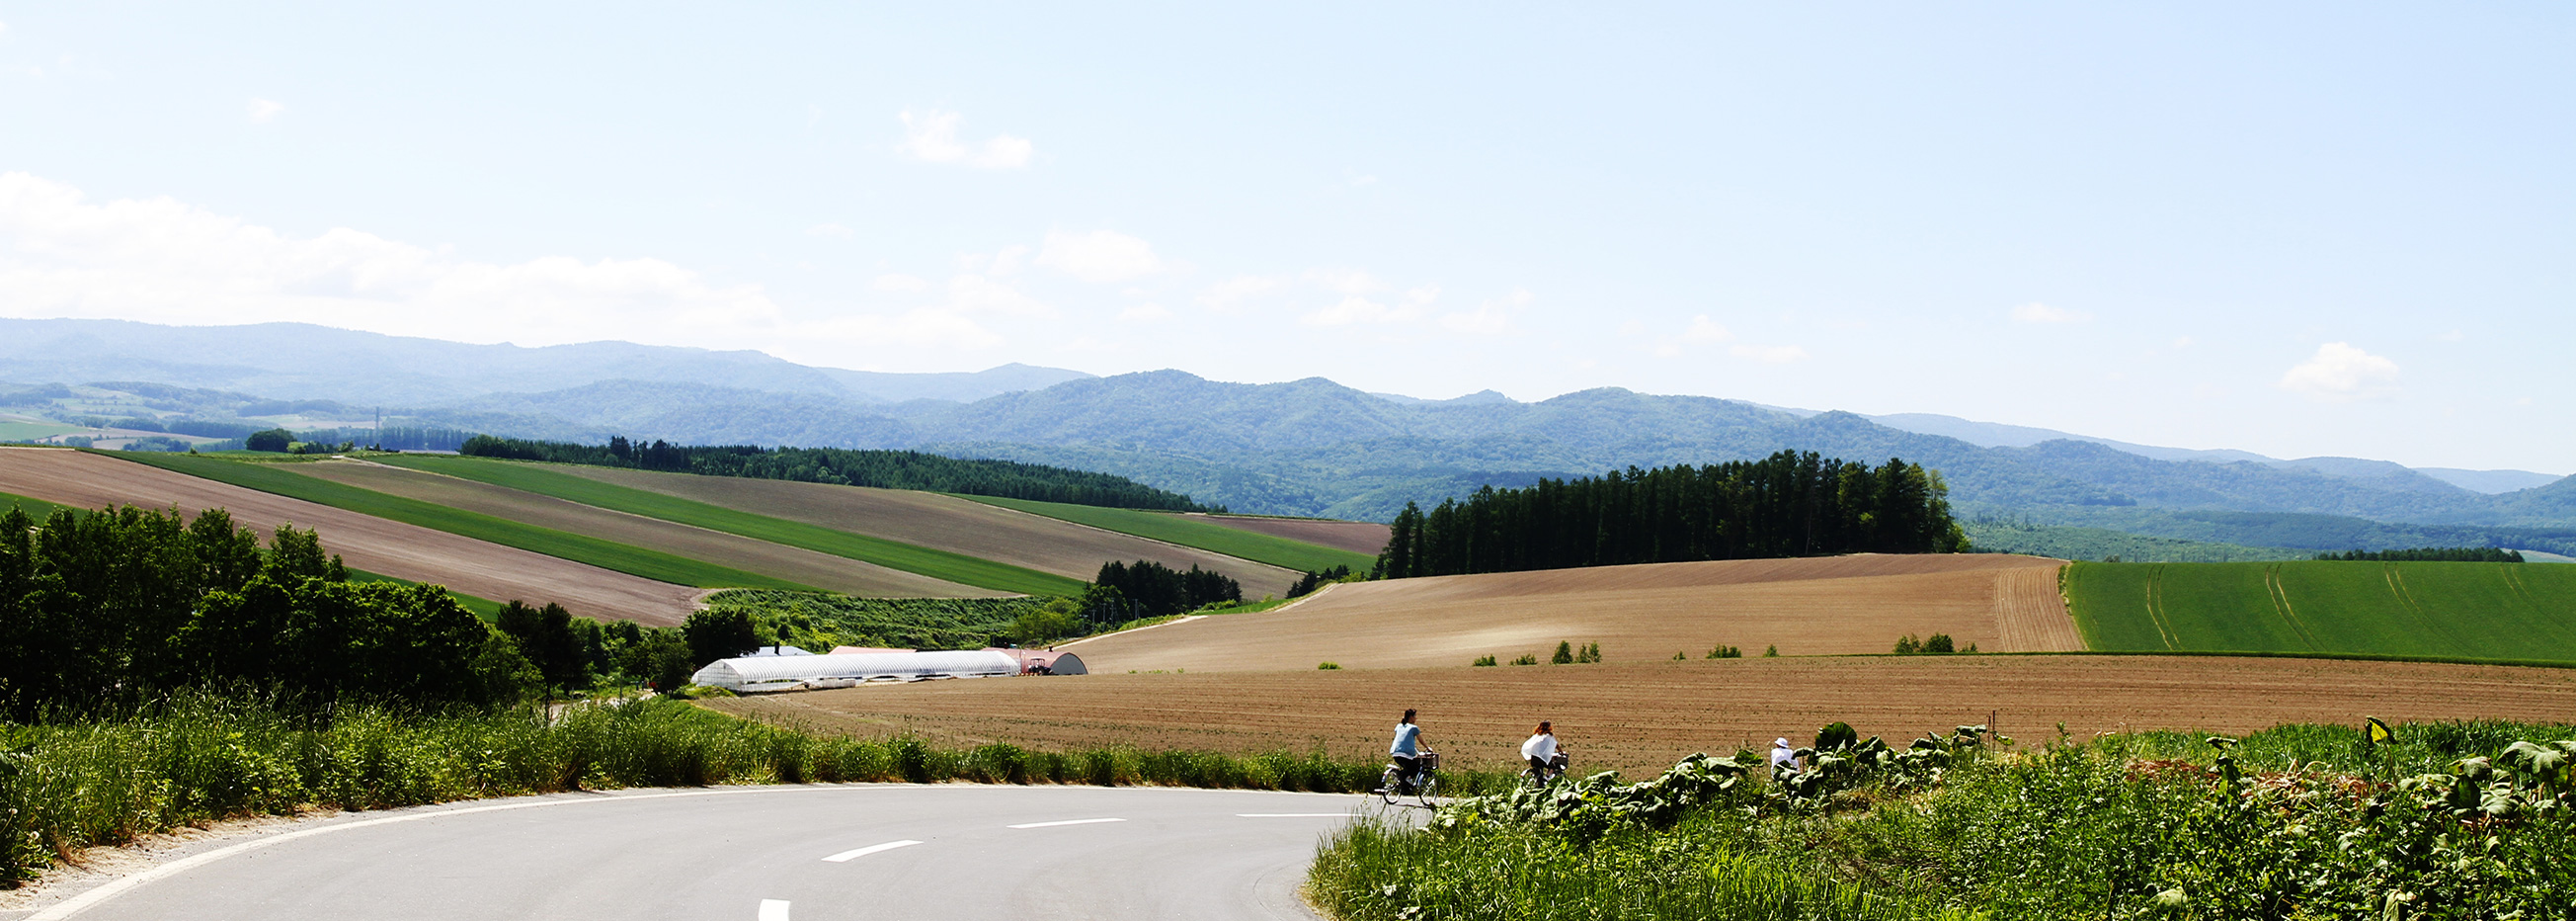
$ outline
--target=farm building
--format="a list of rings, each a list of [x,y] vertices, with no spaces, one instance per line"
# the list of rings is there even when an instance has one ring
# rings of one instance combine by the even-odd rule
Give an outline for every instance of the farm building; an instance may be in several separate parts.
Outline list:
[[[987,649],[972,651],[834,653],[829,655],[756,655],[724,659],[709,664],[692,675],[692,682],[739,692],[762,692],[844,687],[872,681],[916,681],[943,678],[995,677],[1028,674],[1084,674],[1080,659],[1066,652]]]

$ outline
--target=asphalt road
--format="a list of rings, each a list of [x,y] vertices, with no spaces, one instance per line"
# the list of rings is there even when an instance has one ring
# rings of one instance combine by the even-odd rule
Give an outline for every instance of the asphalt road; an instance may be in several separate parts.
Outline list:
[[[34,921],[233,921],[315,919],[600,919],[604,921],[840,921],[844,919],[1312,919],[1296,894],[1319,837],[1372,808],[1359,796],[1189,789],[947,785],[820,785],[570,794],[348,815],[203,849],[38,910]]]

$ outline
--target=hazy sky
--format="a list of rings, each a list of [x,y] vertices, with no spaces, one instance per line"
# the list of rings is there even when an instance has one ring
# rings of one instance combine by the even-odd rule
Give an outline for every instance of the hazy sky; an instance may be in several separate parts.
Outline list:
[[[1364,389],[1443,398],[1490,387],[1525,401],[1600,385],[1876,413],[1937,412],[2168,445],[2576,473],[2576,5],[2536,4],[1803,4],[1632,6],[1379,3],[1248,13],[1237,6],[578,4],[524,1],[352,12],[347,5],[0,3],[0,315],[106,317],[193,324],[297,320],[407,335],[532,345],[604,339],[766,351],[798,362],[875,370],[968,370],[1016,360],[1105,374],[1170,367],[1237,382],[1325,376]]]

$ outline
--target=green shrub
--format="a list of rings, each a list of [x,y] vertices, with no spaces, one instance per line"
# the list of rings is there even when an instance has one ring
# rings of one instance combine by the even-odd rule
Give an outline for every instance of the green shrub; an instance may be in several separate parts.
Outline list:
[[[1326,661],[1318,663],[1317,670],[1338,670],[1342,667],[1335,662]]]
[[[1742,651],[1736,646],[1721,644],[1712,648],[1704,658],[1711,659],[1725,659],[1742,657]]]
[[[1477,658],[1471,664],[1472,666],[1483,667],[1496,666],[1497,662],[1496,657],[1492,655],[1485,655]]]
[[[1534,665],[1538,664],[1538,660],[1534,654],[1525,654],[1514,659],[1510,664],[1516,666]]]
[[[1571,664],[1576,660],[1573,648],[1569,641],[1560,641],[1560,643],[1550,658],[1550,664]]]

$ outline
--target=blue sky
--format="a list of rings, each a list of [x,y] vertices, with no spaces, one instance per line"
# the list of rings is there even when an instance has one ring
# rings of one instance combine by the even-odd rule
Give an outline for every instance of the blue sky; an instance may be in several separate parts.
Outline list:
[[[963,370],[1016,361],[1111,373],[1169,367],[1241,382],[1324,376],[1366,389],[1444,398],[1489,387],[1525,400],[1601,385],[1867,412],[1935,412],[2180,446],[2575,473],[2576,203],[2576,8],[2542,3],[2433,8],[2380,4],[1538,6],[1378,4],[1254,10],[1161,6],[498,4],[355,12],[340,5],[0,3],[0,315],[110,317],[189,324],[298,320],[408,335],[533,345],[604,339],[765,351],[805,363],[894,371]]]

